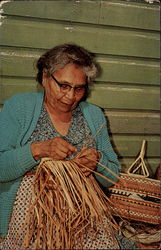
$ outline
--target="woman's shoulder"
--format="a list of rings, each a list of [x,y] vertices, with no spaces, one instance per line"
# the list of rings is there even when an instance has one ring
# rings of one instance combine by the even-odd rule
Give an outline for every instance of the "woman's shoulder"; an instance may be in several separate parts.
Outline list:
[[[83,112],[85,110],[86,111],[95,112],[99,112],[100,113],[101,112],[102,114],[102,110],[103,111],[101,107],[100,107],[95,104],[93,104],[89,102],[82,102],[81,101],[80,106]]]
[[[32,104],[36,103],[37,99],[41,98],[42,97],[42,93],[40,92],[27,92],[25,93],[18,93],[12,96],[8,99],[5,102],[5,103],[10,105],[23,104],[30,104],[34,105]]]
[[[105,118],[104,113],[102,108],[94,104],[87,102],[81,102],[80,105],[81,110],[84,116],[88,121],[95,122],[97,119],[97,123],[99,123],[100,121],[100,123],[104,122]]]

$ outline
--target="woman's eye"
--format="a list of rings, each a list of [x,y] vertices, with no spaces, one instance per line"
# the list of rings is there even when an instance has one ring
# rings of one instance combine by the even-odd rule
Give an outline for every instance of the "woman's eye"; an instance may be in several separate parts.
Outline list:
[[[85,88],[81,87],[78,87],[77,86],[76,91],[81,91]]]
[[[69,89],[69,85],[65,84],[61,84],[61,88],[64,90],[65,90]]]

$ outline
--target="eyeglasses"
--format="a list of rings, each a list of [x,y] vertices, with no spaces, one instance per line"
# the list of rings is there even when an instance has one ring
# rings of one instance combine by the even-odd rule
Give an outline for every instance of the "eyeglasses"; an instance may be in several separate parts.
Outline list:
[[[78,95],[79,95],[83,94],[87,87],[87,84],[82,85],[78,86],[75,86],[73,87],[69,85],[64,83],[60,83],[52,74],[51,76],[52,78],[57,84],[60,88],[60,90],[62,93],[66,93],[70,91],[72,89],[74,89],[74,93]]]

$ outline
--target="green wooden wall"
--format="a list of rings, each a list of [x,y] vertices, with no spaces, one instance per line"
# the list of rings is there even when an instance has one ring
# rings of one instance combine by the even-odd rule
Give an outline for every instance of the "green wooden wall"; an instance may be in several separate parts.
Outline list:
[[[151,168],[153,174],[160,161],[160,103],[159,99],[160,93],[160,23],[159,4],[150,4],[143,1],[135,1],[83,0],[55,0],[51,1],[4,1],[0,2],[1,10],[0,42],[1,46],[1,60],[0,103],[1,107],[6,99],[18,92],[37,91],[37,85],[35,81],[35,62],[39,56],[47,49],[62,43],[73,42],[85,47],[96,54],[98,62],[101,64],[103,71],[102,75],[98,78],[93,88],[92,93],[88,100],[104,108],[108,123],[112,142],[115,150],[119,156],[123,171],[130,165],[139,153],[143,139],[147,140],[146,163]]]

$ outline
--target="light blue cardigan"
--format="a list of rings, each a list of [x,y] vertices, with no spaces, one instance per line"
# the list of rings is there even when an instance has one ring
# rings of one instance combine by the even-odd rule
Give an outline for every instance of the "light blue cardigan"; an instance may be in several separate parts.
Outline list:
[[[31,170],[31,168],[38,164],[34,159],[31,152],[29,143],[26,144],[34,129],[38,120],[43,102],[44,98],[44,92],[40,92],[38,93],[28,93],[18,94],[6,101],[0,114],[0,236],[2,237],[6,235],[17,191],[20,185],[20,183],[25,173]],[[101,131],[96,138],[97,150],[101,150],[102,154],[100,162],[105,165],[116,173],[119,173],[120,167],[117,157],[112,148],[106,126]],[[93,135],[94,136],[100,127],[106,120],[100,108],[92,104],[85,102],[80,102],[80,107]],[[98,164],[97,171],[109,178],[117,182],[117,178],[113,176],[110,172]],[[105,187],[109,187],[111,185],[108,181],[97,175],[95,175],[96,179]]]

